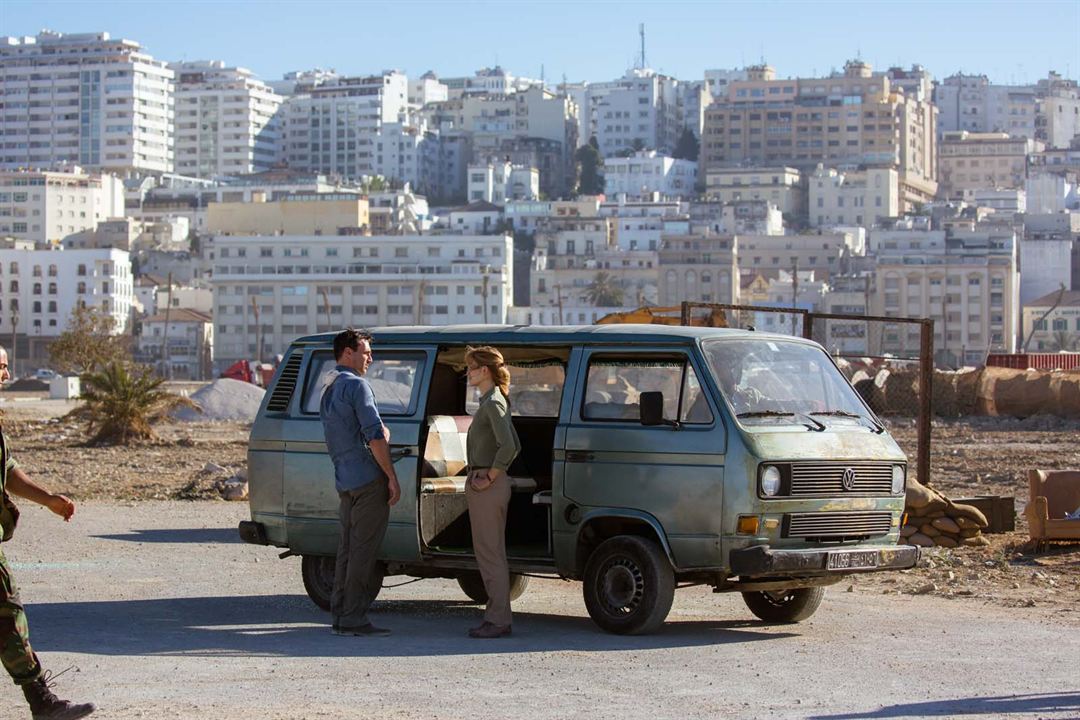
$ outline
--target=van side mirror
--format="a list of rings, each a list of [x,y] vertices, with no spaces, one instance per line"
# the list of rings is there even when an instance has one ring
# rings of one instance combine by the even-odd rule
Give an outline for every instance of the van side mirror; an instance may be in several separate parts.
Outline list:
[[[680,423],[664,419],[664,400],[663,393],[659,391],[649,391],[640,393],[639,400],[640,421],[642,425],[649,426],[667,425],[678,428]]]

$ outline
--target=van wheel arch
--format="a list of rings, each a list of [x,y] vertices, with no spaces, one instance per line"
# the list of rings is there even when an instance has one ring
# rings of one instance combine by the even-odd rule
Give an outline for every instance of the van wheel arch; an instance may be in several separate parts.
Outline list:
[[[578,533],[574,566],[576,579],[582,579],[589,558],[595,549],[608,539],[621,535],[628,535],[641,537],[657,543],[663,551],[674,569],[675,563],[665,537],[658,527],[642,517],[619,515],[602,515],[586,519]]]

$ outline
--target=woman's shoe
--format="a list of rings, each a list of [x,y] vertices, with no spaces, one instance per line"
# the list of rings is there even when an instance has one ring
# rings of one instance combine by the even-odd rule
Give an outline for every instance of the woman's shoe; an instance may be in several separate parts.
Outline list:
[[[512,634],[511,625],[501,626],[485,621],[482,625],[469,631],[469,637],[479,639],[490,639],[509,636]]]

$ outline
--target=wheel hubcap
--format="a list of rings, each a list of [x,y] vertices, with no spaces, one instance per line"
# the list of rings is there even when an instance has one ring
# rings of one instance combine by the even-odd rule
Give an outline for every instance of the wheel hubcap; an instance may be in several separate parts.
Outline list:
[[[615,559],[603,571],[599,591],[600,599],[608,611],[618,615],[630,614],[639,606],[644,592],[644,579],[640,568],[632,562],[626,559]]]

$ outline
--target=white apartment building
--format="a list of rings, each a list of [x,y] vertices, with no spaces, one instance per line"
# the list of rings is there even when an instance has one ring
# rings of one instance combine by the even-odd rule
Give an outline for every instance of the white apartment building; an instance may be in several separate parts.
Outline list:
[[[1059,213],[1067,211],[1080,211],[1080,183],[1075,176],[1045,172],[1030,172],[1025,182],[1026,207],[1029,213]]]
[[[407,183],[423,192],[429,187],[434,177],[438,160],[437,138],[428,136],[425,123],[410,125],[400,123],[384,123],[380,132],[373,140],[374,156],[372,172],[389,180],[395,185]]]
[[[934,319],[934,347],[937,361],[954,366],[982,364],[988,352],[1015,352],[1020,328],[1019,296],[1020,282],[1017,260],[1017,245],[1014,231],[1008,226],[972,227],[956,227],[941,247],[920,230],[910,231],[906,242],[902,232],[893,233],[896,248],[879,250],[873,314]],[[919,329],[916,325],[887,328],[882,339],[882,350],[906,357],[916,356],[919,348]]]
[[[626,251],[612,247],[598,248],[587,254],[567,254],[567,248],[574,249],[565,241],[554,240],[538,246],[533,256],[530,277],[529,306],[534,313],[545,307],[564,308],[563,324],[582,324],[590,321],[591,315],[569,322],[567,316],[571,308],[593,307],[591,293],[594,284],[605,275],[610,286],[617,287],[622,297],[621,311],[656,303],[658,295],[657,277],[658,255],[656,251]],[[610,305],[605,304],[594,308],[599,312]]]
[[[510,308],[508,323],[514,325],[560,326],[560,325],[577,326],[596,324],[599,320],[607,315],[635,309],[636,305],[608,307],[597,307],[590,305],[574,305],[565,302],[562,307],[554,306],[517,306]]]
[[[619,80],[587,84],[587,110],[589,114],[589,134],[597,136],[600,152],[607,159],[627,150],[652,149],[665,153],[673,152],[683,127],[684,115],[677,80],[649,69],[632,68]]]
[[[806,203],[807,191],[801,180],[800,172],[792,167],[773,167],[743,168],[717,168],[709,171],[706,176],[706,193],[709,197],[726,203],[747,200],[763,200],[772,203],[784,214],[791,216],[802,216],[806,211]]]
[[[186,176],[207,177],[245,174],[267,170],[275,163],[280,140],[280,119],[277,113],[283,99],[264,83],[255,78],[249,70],[237,67],[226,67],[222,61],[173,62],[169,67],[175,74],[175,172]]]
[[[585,196],[576,200],[536,201],[508,202],[504,208],[505,217],[514,229],[532,233],[549,219],[595,217],[599,214],[600,200],[596,196]]]
[[[286,99],[283,105],[282,157],[291,168],[311,172],[334,174],[356,180],[374,173],[377,137],[386,123],[408,123],[408,78],[395,70],[378,75],[363,77],[323,77],[297,83],[294,94]]]
[[[990,208],[998,215],[1006,215],[1026,212],[1027,205],[1025,189],[1000,188],[998,189],[967,189],[963,191],[963,200],[967,205],[980,208]]]
[[[1001,188],[1022,189],[1026,180],[1028,156],[1043,149],[1042,144],[1031,139],[1011,136],[1005,133],[973,133],[966,131],[945,133],[939,147],[938,169],[940,196],[946,198],[961,198],[966,189],[997,189]]]
[[[1023,339],[1028,351],[1047,352],[1080,351],[1080,291],[1066,291],[1062,294],[1060,289],[1035,299],[1023,309]]]
[[[738,302],[739,292],[739,272],[736,262],[738,239],[731,236],[689,235],[664,236],[658,256],[659,267],[658,278],[658,304],[662,306],[676,306],[685,301],[707,302],[729,304]]]
[[[141,324],[141,334],[136,337],[135,356],[137,361],[153,367],[160,376],[176,380],[203,380],[213,377],[213,320],[208,313],[186,308],[177,308],[145,318]]]
[[[476,71],[473,76],[452,77],[442,79],[442,83],[448,88],[449,99],[456,99],[464,96],[479,95],[504,95],[524,91],[532,87],[543,87],[544,83],[540,80],[513,75],[497,65],[492,68],[484,68]]]
[[[122,181],[110,174],[88,174],[74,166],[62,172],[34,171],[16,171],[0,172],[0,235],[38,243],[58,244],[68,235],[94,229],[99,222],[124,216],[124,195]]]
[[[310,333],[337,330],[347,326],[442,325],[461,323],[505,323],[513,291],[512,237],[508,236],[413,235],[409,236],[219,236],[212,239],[216,256],[211,284],[214,293],[215,363],[220,368],[240,359],[268,358],[284,351],[294,338]]]
[[[992,85],[987,76],[955,74],[938,83],[934,90],[934,102],[939,109],[938,130],[940,137],[949,132],[966,131],[974,133],[1007,133],[1013,137],[1036,138],[1037,94],[1034,86]]]
[[[409,82],[409,89],[408,100],[411,107],[417,110],[430,103],[447,101],[449,97],[449,89],[446,84],[440,81],[433,71],[428,71],[419,78]]]
[[[737,261],[740,272],[746,274],[767,274],[774,275],[781,271],[814,271],[820,279],[827,280],[832,274],[845,271],[845,264],[851,257],[860,257],[866,254],[865,243],[860,234],[845,232],[833,232],[817,234],[769,235],[756,234],[738,235],[738,250]]]
[[[660,154],[653,150],[643,150],[625,158],[615,157],[605,160],[603,171],[605,179],[605,193],[609,195],[625,194],[628,198],[643,198],[658,194],[663,198],[675,198],[694,195],[697,176],[697,163]]]
[[[33,37],[0,37],[0,96],[4,97],[0,117],[4,130],[0,151],[0,167],[50,169],[63,163],[104,170],[164,172],[173,171],[173,73],[165,64],[142,51],[138,42],[110,38],[109,33],[66,34],[44,31]]]
[[[536,168],[519,166],[506,162],[490,162],[482,164],[469,164],[468,169],[468,198],[470,202],[483,201],[501,206],[511,201],[538,201],[540,190],[540,181],[539,172]]]
[[[749,79],[747,70],[745,69],[709,69],[704,71],[704,77],[707,90],[712,98],[726,98],[728,95],[728,87],[731,82],[745,81]]]
[[[808,179],[808,214],[810,227],[820,227],[850,224],[864,226],[872,225],[881,218],[896,217],[899,213],[901,201],[898,172],[891,168],[870,168],[860,171],[842,171],[832,168],[827,169],[820,165]]]
[[[74,250],[39,250],[22,247],[0,249],[0,336],[9,339],[15,334],[16,355],[21,360],[44,361],[47,357],[47,345],[65,330],[72,312],[79,303],[96,308],[113,318],[115,333],[123,333],[128,329],[134,297],[133,279],[128,251],[113,248]]]

